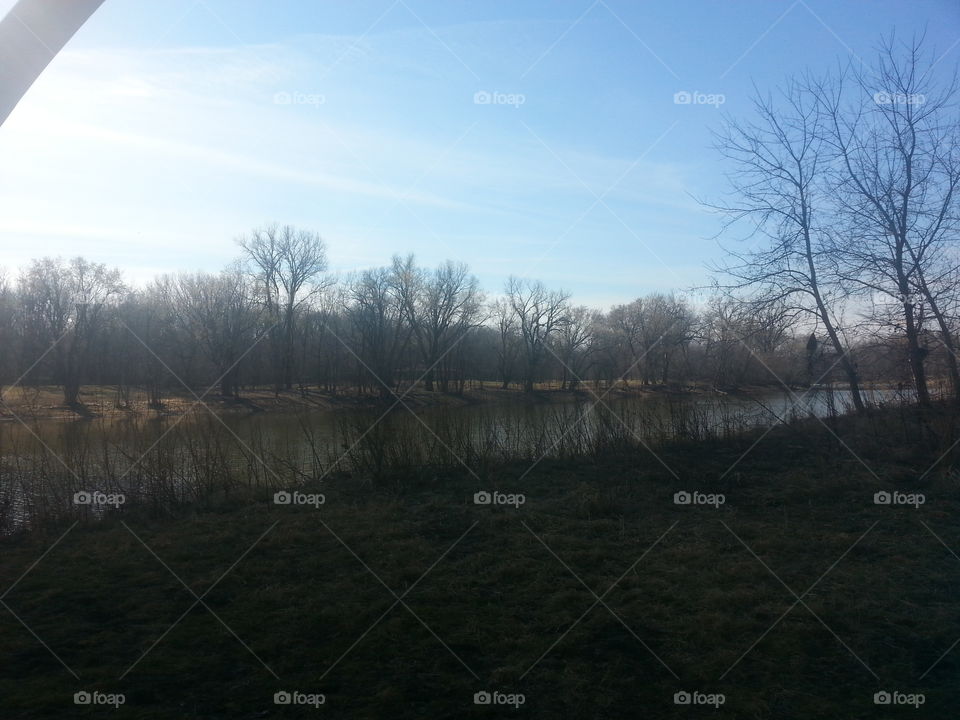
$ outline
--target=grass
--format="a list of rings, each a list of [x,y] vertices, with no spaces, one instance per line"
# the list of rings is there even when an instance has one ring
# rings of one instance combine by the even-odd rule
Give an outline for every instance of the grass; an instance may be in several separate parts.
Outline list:
[[[960,635],[959,487],[948,458],[924,476],[941,452],[907,421],[893,413],[831,421],[843,444],[816,421],[775,429],[728,471],[757,438],[663,445],[656,458],[641,451],[542,462],[527,474],[528,462],[485,467],[479,480],[465,470],[437,469],[385,483],[342,474],[302,491],[326,494],[321,509],[273,504],[268,493],[182,510],[172,519],[151,518],[128,507],[99,521],[83,520],[56,542],[68,526],[3,539],[0,584],[6,609],[0,615],[0,717],[227,718],[298,717],[564,717],[874,718],[885,710],[917,717],[949,717],[957,704],[960,647],[944,655]],[[873,693],[885,689],[926,695],[920,710],[874,706]],[[125,694],[120,710],[73,705],[72,694],[83,689]],[[925,493],[926,503],[918,508],[873,505],[873,493],[882,489]],[[526,502],[518,508],[474,505],[473,494],[482,489],[524,493]],[[322,709],[273,705],[278,689],[325,694]],[[524,694],[520,709],[473,705],[474,693],[484,690]],[[726,495],[719,507],[674,505],[674,492],[693,489]],[[720,708],[674,705],[679,690],[725,694]]]

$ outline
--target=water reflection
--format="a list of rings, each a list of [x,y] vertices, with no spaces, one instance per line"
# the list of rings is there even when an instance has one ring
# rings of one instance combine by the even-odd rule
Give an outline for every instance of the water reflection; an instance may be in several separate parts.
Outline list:
[[[428,407],[412,412],[401,405],[386,413],[382,407],[358,411],[233,414],[214,417],[202,407],[184,417],[97,419],[86,421],[38,421],[26,427],[18,423],[0,424],[0,527],[7,528],[63,512],[96,515],[105,509],[78,506],[72,500],[78,491],[124,492],[128,506],[163,508],[178,502],[203,500],[241,485],[268,488],[289,487],[326,478],[334,469],[349,469],[364,477],[434,463],[474,467],[504,460],[578,455],[641,441],[649,444],[673,438],[701,439],[718,438],[811,415],[822,417],[851,410],[850,393],[826,388],[803,393],[765,392],[748,396],[711,394],[612,396],[601,399],[587,392],[576,401],[558,403],[524,402]],[[892,391],[872,390],[866,399],[877,404],[909,400]]]

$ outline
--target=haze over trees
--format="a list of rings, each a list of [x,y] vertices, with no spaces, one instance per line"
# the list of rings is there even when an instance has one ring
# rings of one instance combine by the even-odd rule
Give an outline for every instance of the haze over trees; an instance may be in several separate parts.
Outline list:
[[[20,320],[21,342],[25,351],[41,358],[49,352],[51,364],[63,390],[65,404],[76,405],[81,384],[90,368],[95,342],[105,323],[110,305],[124,292],[119,270],[109,270],[104,266],[78,257],[65,264],[61,259],[46,258],[32,262],[20,277],[17,294],[18,308],[17,318],[9,317],[8,322]]]
[[[573,391],[585,380],[605,385],[689,384],[697,379],[715,386],[770,380],[761,366],[730,372],[729,350],[714,343],[715,334],[701,330],[708,317],[677,296],[655,294],[605,312],[571,303],[570,295],[532,280],[511,278],[501,295],[487,298],[466,265],[450,261],[425,269],[410,255],[336,281],[323,275],[323,244],[316,235],[292,229],[275,233],[263,231],[243,246],[250,256],[232,263],[219,273],[197,272],[161,276],[144,288],[125,287],[118,272],[78,258],[68,263],[55,259],[36,260],[14,281],[0,284],[0,331],[4,339],[0,361],[3,384],[35,385],[61,385],[74,403],[81,383],[116,386],[119,405],[125,402],[132,386],[147,391],[151,405],[160,406],[165,393],[218,391],[221,396],[237,397],[243,388],[262,387],[299,392],[368,393],[386,396],[417,381],[426,391],[461,393],[469,382],[488,382],[504,388],[516,383],[529,392],[548,382]],[[310,238],[312,274],[276,263],[278,238]],[[736,337],[747,337],[750,331],[743,327]]]
[[[834,353],[824,332],[813,332],[787,302],[759,304],[717,294],[696,304],[677,295],[654,293],[605,311],[573,304],[568,292],[547,289],[541,282],[511,278],[501,295],[486,298],[466,266],[450,261],[425,269],[410,255],[336,281],[327,277],[302,294],[273,295],[264,288],[264,276],[237,260],[219,273],[196,272],[164,275],[140,290],[123,285],[119,273],[78,258],[67,263],[49,258],[35,261],[14,281],[0,284],[0,383],[28,388],[53,384],[62,386],[66,403],[76,403],[83,383],[116,388],[117,405],[126,405],[133,387],[146,392],[151,406],[159,408],[170,394],[215,392],[233,399],[252,387],[286,391],[288,380],[294,393],[371,394],[386,398],[415,384],[427,392],[456,393],[483,384],[532,392],[547,387],[576,391],[587,381],[599,388],[692,387],[731,389],[752,385],[794,385],[837,379]],[[896,332],[870,331],[846,351],[870,382],[908,382],[911,369]],[[933,352],[924,359],[934,378],[948,376],[944,352]],[[952,328],[956,318],[951,305],[945,315]]]

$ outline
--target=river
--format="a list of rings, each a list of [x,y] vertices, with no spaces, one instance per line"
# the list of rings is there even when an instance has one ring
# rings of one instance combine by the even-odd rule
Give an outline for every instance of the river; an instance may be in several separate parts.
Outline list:
[[[766,391],[747,395],[646,393],[634,396],[599,397],[585,392],[578,401],[487,403],[459,406],[433,406],[412,411],[401,405],[380,409],[213,415],[201,406],[188,416],[78,420],[37,420],[28,425],[10,421],[0,425],[0,529],[20,526],[34,518],[69,510],[78,492],[122,493],[126,499],[160,508],[172,503],[199,500],[240,485],[275,488],[325,480],[334,470],[347,470],[364,478],[432,464],[475,466],[504,460],[534,460],[548,456],[575,456],[638,441],[651,445],[673,438],[696,440],[727,437],[747,430],[814,415],[820,417],[848,412],[851,404],[848,391],[822,388],[804,392]],[[891,391],[872,390],[867,399],[876,403],[901,400]]]

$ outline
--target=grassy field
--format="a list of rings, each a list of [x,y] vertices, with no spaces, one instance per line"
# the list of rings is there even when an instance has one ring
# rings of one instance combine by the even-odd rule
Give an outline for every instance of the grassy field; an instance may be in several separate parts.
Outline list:
[[[921,426],[893,414],[831,421],[842,442],[817,421],[771,431],[737,463],[759,435],[734,443],[677,444],[656,449],[661,462],[645,451],[528,466],[519,464],[487,469],[479,479],[468,472],[423,473],[375,483],[344,475],[300,492],[324,494],[323,505],[277,505],[270,496],[226,498],[211,510],[184,509],[173,518],[148,518],[126,509],[105,518],[2,541],[0,633],[0,717],[259,718],[271,717],[800,718],[952,717],[960,697],[960,545],[960,486],[947,458],[926,475],[945,445],[928,441]],[[920,507],[874,504],[874,492],[923,493]],[[75,692],[122,693],[122,706],[74,705]],[[522,495],[523,504],[476,505],[473,494],[486,490]],[[675,504],[674,493],[694,490],[715,496],[716,505]],[[923,702],[922,706],[875,706],[875,692],[900,692],[897,700]],[[275,705],[277,691],[298,692],[321,705]],[[476,692],[500,693],[492,705],[475,704]],[[676,692],[700,693],[691,705],[675,704]]]

